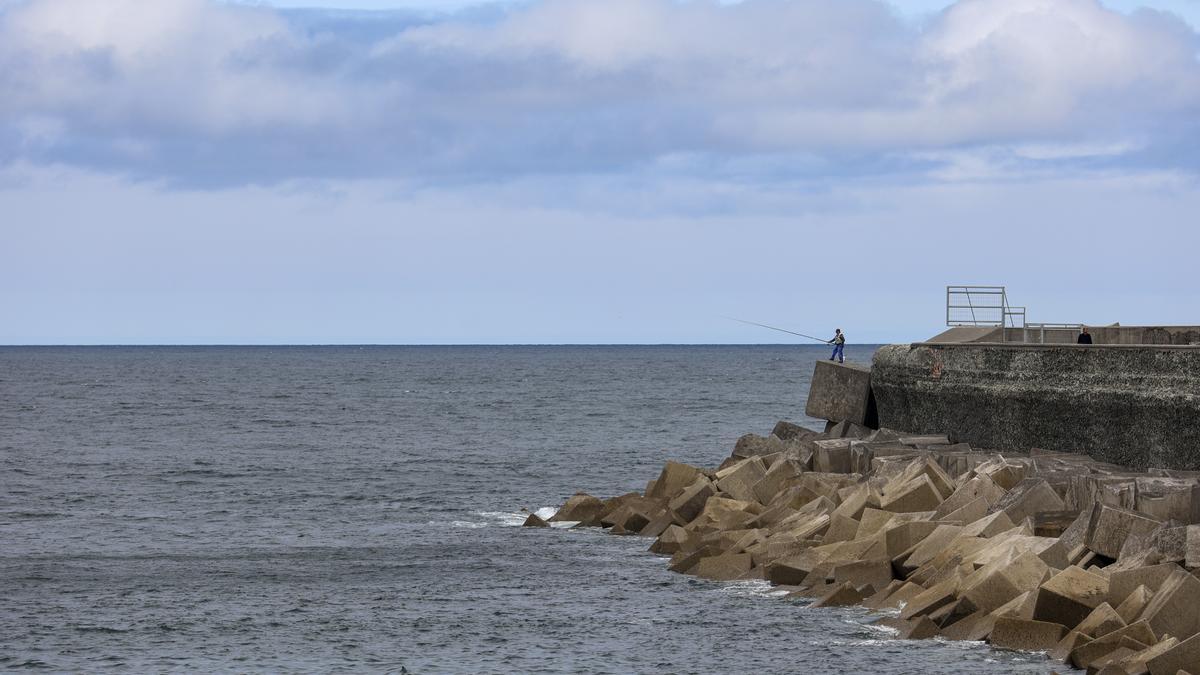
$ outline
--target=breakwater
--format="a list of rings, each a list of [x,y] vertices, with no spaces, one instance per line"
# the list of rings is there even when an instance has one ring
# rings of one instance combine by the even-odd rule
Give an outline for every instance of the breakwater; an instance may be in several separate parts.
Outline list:
[[[978,447],[1007,451],[1036,448],[1089,454],[1101,460],[1136,468],[1200,469],[1200,348],[1192,346],[1148,345],[1034,345],[987,343],[887,345],[875,354],[868,382],[880,425],[920,432],[942,432]]]
[[[1194,476],[1163,470],[1143,474],[1077,453],[1032,452],[1018,455],[983,451],[940,434],[912,434],[840,421],[821,434],[781,421],[768,436],[743,435],[727,459],[712,470],[669,461],[644,490],[606,499],[578,493],[549,519],[608,529],[611,533],[652,537],[650,550],[669,557],[672,571],[718,581],[764,578],[817,607],[861,604],[881,612],[879,623],[894,628],[900,637],[987,640],[999,648],[1040,651],[1090,672],[1170,674],[1200,671],[1200,582],[1193,574],[1200,560],[1200,486]],[[525,525],[546,527],[549,523],[532,514]]]

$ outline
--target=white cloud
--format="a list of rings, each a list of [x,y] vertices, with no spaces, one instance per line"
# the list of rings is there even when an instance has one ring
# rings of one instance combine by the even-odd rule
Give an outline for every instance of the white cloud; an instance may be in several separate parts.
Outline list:
[[[665,0],[545,0],[499,12],[396,23],[385,36],[363,29],[364,21],[390,27],[377,15],[356,23],[205,0],[32,0],[0,12],[0,157],[42,163],[59,162],[185,183],[228,184],[307,178],[410,176],[443,182],[562,172],[610,172],[657,166],[671,157],[692,157],[698,167],[726,169],[750,158],[785,156],[788,176],[808,165],[829,176],[878,171],[881,162],[900,170],[943,154],[1005,145],[1127,148],[1104,158],[1195,168],[1200,95],[1197,35],[1182,22],[1159,13],[1118,14],[1091,0],[963,0],[918,28],[876,0],[753,0],[733,5]],[[1014,153],[1023,162],[1063,161],[1069,157]]]

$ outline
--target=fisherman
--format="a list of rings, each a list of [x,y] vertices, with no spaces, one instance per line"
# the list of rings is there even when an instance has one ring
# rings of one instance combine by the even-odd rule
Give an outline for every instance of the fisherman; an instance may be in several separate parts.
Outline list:
[[[1090,345],[1093,344],[1093,340],[1086,326],[1081,326],[1081,332],[1077,339],[1077,344],[1086,344]]]
[[[827,341],[828,344],[833,344],[834,348],[829,360],[837,359],[839,363],[844,363],[844,352],[845,337],[839,327],[835,331],[835,335],[832,339]]]

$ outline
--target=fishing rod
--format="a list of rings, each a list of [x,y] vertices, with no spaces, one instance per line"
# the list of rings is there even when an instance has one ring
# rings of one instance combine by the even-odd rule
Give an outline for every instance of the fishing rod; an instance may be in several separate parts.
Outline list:
[[[829,340],[819,338],[801,333],[759,323],[740,319],[732,317],[726,317],[724,318],[747,324],[761,327],[798,336],[824,343],[829,343]]]

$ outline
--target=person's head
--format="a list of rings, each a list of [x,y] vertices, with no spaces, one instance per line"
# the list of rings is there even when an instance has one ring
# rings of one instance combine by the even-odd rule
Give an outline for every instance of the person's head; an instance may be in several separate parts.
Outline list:
[[[1081,329],[1081,333],[1084,334],[1088,334],[1088,329],[1086,326],[1082,326]]]
[[[840,328],[836,328],[835,330],[835,334],[840,334],[841,332]]]

